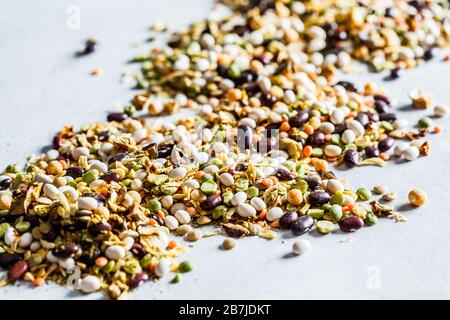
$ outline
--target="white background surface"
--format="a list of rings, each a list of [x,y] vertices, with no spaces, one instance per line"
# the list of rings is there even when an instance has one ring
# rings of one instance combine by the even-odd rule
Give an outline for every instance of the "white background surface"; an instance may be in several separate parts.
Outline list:
[[[350,235],[339,233],[321,237],[314,233],[305,237],[312,242],[312,251],[308,256],[294,257],[289,256],[292,241],[289,232],[272,241],[255,238],[240,240],[237,247],[229,252],[218,250],[223,238],[219,236],[198,241],[182,258],[192,260],[195,271],[185,275],[178,285],[169,284],[170,279],[164,279],[157,283],[148,282],[129,295],[130,299],[327,299],[450,298],[450,212],[448,204],[450,188],[448,163],[450,155],[449,119],[438,119],[438,123],[444,127],[443,135],[429,136],[431,143],[431,155],[411,163],[391,164],[384,168],[361,168],[338,172],[355,187],[386,184],[400,196],[395,203],[410,220],[405,223],[397,223],[388,219]],[[117,102],[125,103],[134,95],[129,86],[119,82],[123,73],[137,67],[126,63],[132,56],[146,51],[150,45],[134,46],[149,37],[148,26],[155,21],[161,21],[176,29],[205,16],[213,5],[211,0],[136,1],[82,1],[78,0],[36,1],[2,0],[0,5],[0,167],[16,162],[23,164],[26,156],[49,144],[54,134],[66,124],[78,126],[91,121],[101,121]],[[356,79],[360,82],[372,79],[387,88],[391,96],[398,100],[399,114],[413,122],[432,111],[414,111],[408,108],[408,89],[419,87],[433,93],[435,102],[450,102],[450,65],[435,59],[430,63],[410,71],[396,82],[382,82],[383,75],[356,75],[344,77]],[[82,295],[52,284],[34,289],[25,284],[0,289],[0,299],[32,299],[101,298],[102,294]],[[408,190],[418,186],[428,193],[429,201],[423,208],[404,211]],[[73,58],[74,52],[83,46],[83,41],[91,35],[102,44],[96,53],[80,59]],[[81,30],[69,30],[66,26],[67,10],[70,5],[77,5],[81,11]],[[103,69],[103,77],[92,77],[89,73],[95,66]]]

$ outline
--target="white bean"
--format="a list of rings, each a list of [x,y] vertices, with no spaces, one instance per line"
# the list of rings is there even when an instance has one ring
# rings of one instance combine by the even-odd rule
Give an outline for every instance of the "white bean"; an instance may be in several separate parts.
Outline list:
[[[420,154],[420,152],[418,148],[414,146],[411,146],[402,152],[402,157],[407,160],[410,161],[412,161],[418,158]]]
[[[170,230],[174,230],[178,228],[179,224],[178,220],[173,216],[169,215],[165,217],[164,222],[166,227]]]
[[[72,156],[77,162],[81,156],[85,156],[88,157],[90,153],[89,149],[85,147],[79,147],[72,150]]]
[[[239,204],[244,203],[247,199],[247,194],[244,192],[236,192],[238,193],[234,194],[231,200],[231,204],[234,206],[238,206]]]
[[[325,155],[329,156],[330,157],[334,157],[338,156],[342,153],[342,149],[339,146],[335,145],[330,145],[332,144],[325,146],[324,151]]]
[[[19,247],[24,248],[28,248],[31,244],[33,240],[33,237],[31,233],[30,232],[26,232],[20,236],[19,243],[18,242]]]
[[[266,218],[268,221],[272,222],[282,217],[283,215],[283,211],[281,208],[277,207],[272,207],[268,212]]]
[[[106,249],[105,254],[109,259],[115,260],[119,260],[124,258],[126,252],[124,247],[119,245],[112,245]]]
[[[238,214],[242,217],[252,217],[256,216],[257,213],[255,208],[249,204],[245,203],[240,203],[237,208],[237,210]]]
[[[227,186],[231,186],[233,185],[235,181],[233,177],[230,173],[226,172],[220,175],[220,180],[223,185]]]
[[[311,244],[308,240],[304,239],[300,239],[300,240],[295,241],[292,246],[292,253],[296,255],[302,255],[308,253],[311,249]]]
[[[168,195],[161,197],[161,203],[163,207],[163,208],[168,209],[173,205],[173,197],[169,195]]]
[[[394,155],[398,157],[400,157],[405,150],[409,148],[410,144],[406,142],[398,141],[400,142],[397,142],[394,148]]]
[[[60,193],[57,187],[51,184],[45,184],[43,188],[44,194],[51,199],[55,200],[56,198],[57,200],[57,195]]]
[[[101,288],[102,283],[101,281],[98,277],[91,275],[87,275],[87,276],[83,278],[80,282],[80,290],[86,293],[91,293],[97,291]]]
[[[178,167],[174,169],[169,173],[169,177],[175,180],[180,180],[184,178],[186,176],[187,172],[187,171],[185,167]]]
[[[180,224],[186,224],[190,222],[191,220],[191,218],[188,212],[184,210],[178,210],[175,214],[176,219],[178,220]]]
[[[435,116],[440,117],[445,117],[449,112],[449,106],[444,104],[440,104],[435,106],[433,111],[434,111]]]
[[[158,264],[155,269],[155,274],[159,277],[163,277],[169,273],[170,272],[171,262],[168,258],[162,258],[158,263]]]
[[[4,240],[7,245],[9,245],[15,241],[16,237],[16,232],[14,228],[12,227],[8,227],[5,232],[4,236]]]
[[[333,194],[339,191],[344,191],[344,186],[339,180],[335,179],[331,179],[327,181],[326,186],[327,190]]]
[[[331,122],[334,124],[339,124],[343,122],[345,118],[345,116],[343,110],[339,109],[335,109],[332,113],[330,117]]]
[[[266,204],[262,199],[258,197],[255,197],[250,200],[250,204],[258,211],[262,211],[262,210],[266,209]]]
[[[354,142],[356,138],[356,136],[354,132],[352,130],[348,129],[343,132],[341,137],[342,141],[346,144],[350,144]]]
[[[364,127],[359,121],[355,120],[350,120],[348,121],[347,122],[347,127],[354,132],[357,137],[364,135],[365,131],[365,129]]]
[[[98,203],[95,198],[89,197],[82,197],[78,199],[78,206],[79,210],[93,210],[97,208],[98,208]]]

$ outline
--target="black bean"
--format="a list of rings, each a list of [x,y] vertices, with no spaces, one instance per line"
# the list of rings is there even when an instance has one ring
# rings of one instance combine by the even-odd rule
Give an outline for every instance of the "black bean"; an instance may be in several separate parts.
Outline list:
[[[245,71],[247,72],[244,72],[236,78],[233,78],[233,81],[237,86],[252,82],[253,81],[256,79],[255,73],[250,71]]]
[[[106,141],[109,137],[111,135],[110,131],[104,130],[106,131],[103,131],[97,134],[98,140],[101,141]]]
[[[349,149],[345,152],[344,157],[344,161],[347,166],[351,168],[356,166],[358,164],[359,160],[359,155],[356,150],[352,149]]]
[[[49,231],[49,232],[45,234],[44,238],[46,241],[53,242],[58,236],[59,235],[57,231],[53,229]],[[50,213],[52,214],[56,217],[55,219],[51,219],[49,215],[49,221],[54,221],[60,218],[56,210],[55,210]]]
[[[116,112],[114,113],[110,113],[107,117],[107,121],[112,122],[112,121],[121,122],[128,118],[128,115],[125,113],[120,112]]]
[[[208,197],[201,203],[202,210],[203,209],[207,211],[208,211],[213,209],[222,203],[222,197],[218,195],[212,195]]]
[[[294,179],[294,175],[293,177],[292,173],[285,169],[280,168],[276,170],[275,176],[279,179],[285,181],[289,181]]]
[[[433,48],[429,48],[431,49],[427,49],[424,53],[424,56],[423,57],[425,61],[429,61],[429,60],[433,59],[434,55],[434,50]]]
[[[112,226],[109,223],[101,221],[100,222],[93,224],[92,223],[89,227],[89,230],[92,234],[96,236],[97,235],[104,233],[104,234],[109,232],[112,230]]]
[[[148,275],[144,272],[143,272],[136,274],[134,277],[129,280],[128,284],[130,288],[135,288],[142,284],[144,282],[148,280]]]
[[[94,264],[96,259],[100,256],[102,252],[101,251],[99,248],[93,247],[89,248],[89,247],[85,249],[79,259],[79,261],[89,266],[90,266]],[[90,244],[91,243],[87,244],[90,245]]]
[[[260,55],[262,56],[258,56],[254,57],[254,59],[260,62],[264,65],[266,65],[270,63],[271,61],[270,57],[267,55]]]
[[[330,196],[327,192],[321,191],[313,191],[309,196],[309,203],[313,206],[319,206],[328,203],[330,200]]]
[[[389,137],[386,138],[382,140],[378,143],[378,149],[382,152],[384,152],[388,150],[392,147],[394,143],[394,139]]]
[[[0,256],[0,267],[6,269],[8,269],[18,261],[22,259],[22,257],[20,254],[14,253],[5,253],[1,255]]]
[[[38,226],[40,223],[39,218],[35,215],[25,215],[24,217],[24,221],[28,221],[32,227]]]
[[[309,114],[307,112],[299,111],[294,117],[289,120],[289,123],[291,127],[300,128],[303,124],[307,122],[309,118]]]
[[[365,128],[368,126],[369,122],[369,118],[367,114],[362,112],[358,112],[357,117],[356,115],[356,120],[362,124]]]
[[[81,54],[85,55],[90,54],[94,52],[97,46],[97,41],[94,39],[87,39],[85,43],[85,47]]]
[[[379,119],[382,121],[395,121],[397,119],[397,115],[394,113],[384,113],[379,115]]]
[[[364,222],[360,217],[354,216],[348,216],[348,217],[341,219],[338,223],[341,230],[345,232],[352,232],[362,228],[364,226]]]
[[[223,78],[228,78],[229,76],[228,72],[228,68],[225,65],[219,64],[216,69],[219,76],[221,76]]]
[[[54,148],[55,149],[59,149],[62,145],[62,140],[59,136],[55,136],[53,139],[52,144]]]
[[[373,113],[369,112],[367,114],[369,118],[370,121],[373,122],[378,122],[379,120],[379,115],[377,113]]]
[[[62,243],[60,244],[54,248],[52,252],[54,256],[65,259],[70,257],[76,254],[79,250],[79,246],[74,243]]]
[[[251,127],[247,125],[241,125],[238,127],[237,136],[237,142],[238,146],[241,151],[246,150],[251,148],[253,139],[253,131]]]
[[[389,107],[387,103],[382,100],[376,100],[374,105],[376,110],[379,114],[383,114],[388,112],[390,108]]]
[[[323,132],[319,131],[316,131],[308,137],[306,141],[306,143],[312,147],[320,147],[324,145],[325,141],[325,135]]]
[[[380,153],[380,152],[378,148],[374,146],[369,146],[365,148],[365,153],[368,158],[379,157]]]
[[[266,128],[265,133],[266,137],[271,138],[271,137],[275,137],[278,133],[279,131],[280,123],[270,123]]]
[[[269,93],[263,93],[260,99],[263,106],[265,106],[269,107],[269,108],[273,106],[277,100],[275,96],[274,96]]]
[[[391,101],[387,96],[380,94],[376,94],[373,96],[375,101],[381,101],[385,102],[388,106],[391,106]]]
[[[12,183],[12,178],[11,180],[8,176],[8,178],[6,178],[0,181],[0,190],[5,190],[9,188],[10,187]]]
[[[259,84],[256,82],[250,82],[246,85],[244,86],[247,93],[248,94],[251,96],[256,95],[261,90]]]
[[[403,73],[403,69],[398,67],[395,68],[391,70],[389,78],[392,79],[396,79],[400,78],[400,77]]]
[[[339,124],[335,125],[335,128],[334,133],[337,134],[342,134],[347,128],[346,124],[344,123]]]
[[[243,163],[239,163],[238,165],[237,163],[236,170],[237,171],[245,171],[249,168],[248,167],[247,165]]]
[[[244,35],[249,33],[251,30],[248,26],[244,25],[237,25],[233,28],[233,32],[239,35],[240,36],[244,36]]]
[[[113,162],[119,161],[119,162],[126,158],[127,156],[127,154],[123,153],[119,153],[115,155],[110,157],[108,161],[108,164],[115,163]]]
[[[76,167],[70,167],[66,170],[66,174],[64,175],[72,177],[74,179],[76,179],[82,176],[84,172],[84,169],[80,167]]]
[[[297,212],[293,211],[288,211],[279,219],[279,223],[281,228],[288,229],[290,228],[292,223],[296,220],[297,220],[298,216]]]
[[[335,84],[338,85],[339,85],[343,87],[348,91],[352,92],[356,92],[358,91],[355,85],[352,83],[348,81],[339,81]]]
[[[111,171],[104,174],[101,178],[103,180],[109,183],[113,182],[111,181],[118,182],[120,181],[120,175],[118,173],[114,172]]]
[[[312,217],[308,215],[304,215],[306,216],[301,216],[294,221],[291,225],[291,231],[296,235],[301,235],[307,232],[313,227],[314,223],[314,221]]]
[[[304,178],[304,180],[307,182],[309,189],[314,190],[320,183],[320,177],[316,176],[309,176]]]
[[[158,147],[158,153],[157,157],[160,158],[165,158],[171,155],[174,145],[175,144],[159,144]]]

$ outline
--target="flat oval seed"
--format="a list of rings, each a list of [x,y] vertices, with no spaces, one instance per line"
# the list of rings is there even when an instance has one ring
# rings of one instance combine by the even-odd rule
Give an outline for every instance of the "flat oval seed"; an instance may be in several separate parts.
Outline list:
[[[8,276],[10,280],[15,281],[20,279],[25,273],[28,269],[28,265],[26,261],[22,260],[19,260],[12,266],[8,273]]]
[[[226,172],[227,173],[223,173],[220,175],[220,179],[221,183],[225,185],[226,186],[231,186],[233,185],[235,181],[232,175],[231,174]]]
[[[339,146],[335,145],[328,145],[324,148],[324,152],[326,156],[331,157],[335,157],[339,156],[342,152],[342,150]]]
[[[411,146],[402,152],[402,157],[407,160],[410,161],[412,161],[416,159],[420,156],[420,152],[418,148],[414,146]]]
[[[364,222],[360,217],[354,216],[348,216],[338,222],[340,229],[345,232],[352,232],[362,228],[364,226]]]
[[[334,224],[330,221],[324,220],[320,220],[322,221],[318,221],[316,225],[316,229],[319,233],[326,234],[331,233],[334,229]]]
[[[236,192],[238,193],[234,194],[231,200],[231,204],[234,206],[238,206],[239,204],[244,203],[247,199],[247,194],[244,192]]]
[[[174,230],[178,228],[179,224],[178,220],[173,216],[169,215],[165,217],[164,222],[166,227],[170,230]]]
[[[344,191],[344,186],[339,180],[335,179],[329,179],[326,186],[328,192],[333,193],[340,192]]]
[[[184,167],[179,167],[174,169],[169,173],[169,177],[175,180],[180,180],[184,178],[186,176],[187,172],[186,168]]]

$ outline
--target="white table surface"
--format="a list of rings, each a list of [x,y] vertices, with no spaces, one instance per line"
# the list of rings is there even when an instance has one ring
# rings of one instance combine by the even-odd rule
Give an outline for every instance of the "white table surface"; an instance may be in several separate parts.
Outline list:
[[[354,187],[385,184],[400,195],[394,206],[405,209],[408,191],[415,186],[428,192],[429,200],[423,208],[401,211],[410,221],[401,224],[389,219],[350,235],[339,233],[326,236],[311,235],[303,236],[312,242],[312,250],[308,256],[293,257],[289,255],[293,239],[288,232],[273,241],[256,238],[240,239],[236,248],[229,252],[218,250],[223,238],[219,236],[202,240],[194,244],[182,258],[191,260],[195,267],[194,271],[185,275],[178,285],[169,284],[169,278],[156,282],[148,282],[127,296],[132,299],[345,299],[450,298],[450,212],[448,206],[450,187],[450,171],[448,165],[450,150],[449,119],[437,119],[444,128],[443,134],[428,137],[431,143],[431,156],[409,163],[390,164],[384,168],[361,168],[339,171],[340,175],[348,179]],[[212,6],[211,0],[189,0],[145,1],[130,0],[113,2],[105,0],[13,1],[0,1],[0,131],[0,167],[16,162],[23,164],[26,157],[49,144],[53,135],[66,124],[78,126],[91,121],[104,120],[107,112],[115,109],[115,103],[126,103],[132,97],[131,84],[120,83],[121,75],[138,67],[126,63],[132,56],[147,51],[149,44],[134,45],[148,38],[148,26],[155,21],[161,21],[175,29],[206,16]],[[399,114],[413,122],[432,111],[413,111],[408,106],[407,90],[418,87],[433,93],[435,102],[450,102],[450,64],[436,59],[430,63],[410,71],[398,81],[384,82],[380,74],[345,76],[361,83],[370,79],[386,87],[392,97],[398,100]],[[0,289],[0,298],[7,299],[94,299],[103,297],[100,293],[81,295],[71,290],[51,284],[34,289],[25,284]],[[74,52],[83,46],[83,40],[92,35],[101,43],[99,50],[90,56],[78,59],[73,57]],[[69,30],[66,25],[70,5],[77,5],[81,12],[80,30]],[[103,70],[103,76],[93,78],[90,73],[95,66]]]

